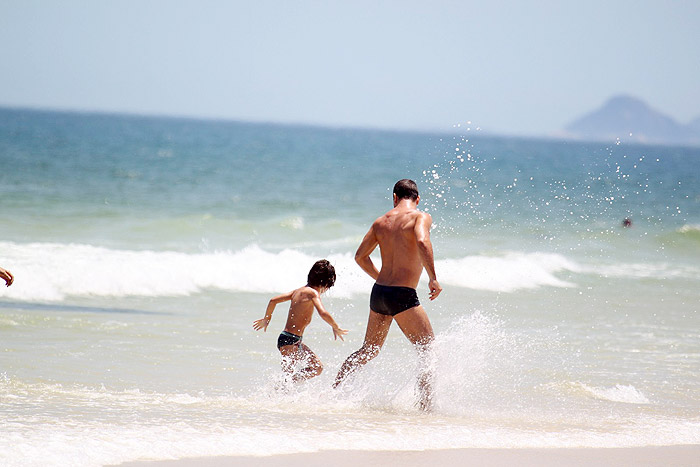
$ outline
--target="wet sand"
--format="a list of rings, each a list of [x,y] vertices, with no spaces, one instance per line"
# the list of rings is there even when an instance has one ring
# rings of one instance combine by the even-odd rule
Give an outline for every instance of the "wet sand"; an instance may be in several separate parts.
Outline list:
[[[326,466],[330,465],[342,467],[359,466],[393,466],[410,467],[442,465],[509,466],[700,466],[700,445],[617,448],[554,448],[520,449],[467,449],[412,451],[327,451],[267,456],[233,456],[194,458],[160,461],[143,461],[121,464],[122,467],[212,467],[237,466],[270,467],[283,465],[287,467],[318,466]]]

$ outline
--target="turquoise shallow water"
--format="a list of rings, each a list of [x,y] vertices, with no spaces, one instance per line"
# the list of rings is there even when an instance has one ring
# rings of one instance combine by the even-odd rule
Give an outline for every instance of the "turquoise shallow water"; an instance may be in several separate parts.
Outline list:
[[[0,460],[7,465],[41,465],[49,457],[58,465],[99,465],[133,459],[230,454],[265,454],[333,449],[421,449],[454,447],[607,446],[696,443],[700,442],[700,338],[700,153],[699,149],[488,138],[474,132],[440,135],[119,116],[24,111],[0,109],[0,264],[15,273],[16,284],[0,291]],[[383,353],[342,392],[329,390],[336,369],[363,339],[370,283],[351,258],[369,223],[390,207],[390,186],[401,177],[415,178],[421,191],[421,206],[432,214],[438,276],[446,291],[427,307],[437,334],[437,410],[427,417],[414,409],[414,353],[399,331],[393,328]],[[326,371],[316,381],[281,392],[276,337],[284,322],[284,308],[278,308],[268,334],[254,333],[250,323],[262,315],[269,296],[301,285],[312,262],[327,256],[338,269],[338,283],[323,300],[340,324],[351,330],[345,342],[333,342],[329,327],[316,318],[304,338],[325,363]],[[422,282],[418,295],[427,303],[427,286]],[[632,228],[620,227],[623,218],[632,218]]]

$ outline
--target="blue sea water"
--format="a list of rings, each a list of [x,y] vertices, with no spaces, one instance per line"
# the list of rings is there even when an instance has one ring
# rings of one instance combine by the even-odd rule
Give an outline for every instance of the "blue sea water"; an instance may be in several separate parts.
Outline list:
[[[700,438],[700,148],[631,145],[623,140],[589,143],[487,137],[464,125],[452,133],[430,134],[147,117],[0,109],[0,265],[14,272],[16,283],[0,291],[0,462],[9,465],[101,465],[136,459],[235,454],[259,455],[327,449],[420,449],[465,447],[618,446],[697,444]],[[353,262],[354,251],[372,220],[391,207],[391,186],[402,177],[418,181],[422,208],[432,214],[437,274],[446,292],[428,304],[426,283],[418,290],[436,330],[436,412],[426,415],[414,408],[414,351],[398,330],[393,328],[382,353],[340,392],[329,389],[340,363],[363,342],[371,280]],[[284,324],[285,310],[279,306],[268,333],[255,333],[250,324],[262,315],[270,295],[301,286],[312,262],[327,256],[336,266],[339,280],[323,300],[340,325],[350,330],[345,342],[333,341],[329,327],[316,318],[303,338],[325,364],[325,372],[313,381],[281,391],[276,336]]]

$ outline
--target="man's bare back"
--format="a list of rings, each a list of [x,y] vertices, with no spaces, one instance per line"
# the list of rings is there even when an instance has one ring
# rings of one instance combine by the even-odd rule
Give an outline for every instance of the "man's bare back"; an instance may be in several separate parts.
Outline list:
[[[382,259],[382,266],[377,280],[378,284],[404,286],[416,288],[424,265],[422,259],[420,248],[421,242],[429,239],[425,232],[429,232],[432,220],[429,214],[421,212],[414,208],[405,206],[400,204],[375,221],[373,227],[379,246]],[[432,248],[426,249],[432,256]],[[433,261],[427,261],[428,265]]]
[[[430,300],[435,299],[442,290],[436,278],[432,245],[430,238],[431,216],[416,209],[420,199],[415,182],[401,179],[394,187],[394,208],[375,220],[359,246],[355,256],[356,261],[361,268],[376,281],[370,299],[370,314],[364,342],[361,348],[346,359],[337,376],[334,387],[340,385],[346,377],[375,357],[385,342],[391,323],[396,320],[403,333],[418,349],[421,356],[425,357],[434,338],[432,327],[424,309],[420,304],[415,290],[424,267],[429,277]],[[431,372],[427,369],[419,373],[420,407],[428,410],[432,404]],[[379,246],[382,260],[381,271],[376,268],[370,255]]]
[[[362,269],[375,279],[377,284],[393,286],[417,287],[423,267],[429,275],[430,300],[436,298],[442,290],[436,280],[432,244],[430,240],[431,216],[417,209],[418,201],[394,199],[395,207],[374,221],[358,249],[355,258]],[[379,245],[382,262],[381,271],[377,271],[369,255]]]

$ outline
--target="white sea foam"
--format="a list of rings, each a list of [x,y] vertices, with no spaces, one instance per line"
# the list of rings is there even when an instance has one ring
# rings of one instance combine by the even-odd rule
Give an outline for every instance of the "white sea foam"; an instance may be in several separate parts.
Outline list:
[[[633,386],[629,385],[624,385],[618,384],[612,387],[593,387],[579,382],[578,386],[582,389],[596,398],[604,400],[634,404],[649,404],[650,402],[647,397]]]
[[[583,267],[581,271],[607,277],[642,279],[646,278],[655,279],[667,279],[671,278],[688,279],[700,279],[700,268],[694,266],[678,264],[673,264],[661,262],[653,263],[625,263],[601,265]]]
[[[441,284],[447,284],[476,289],[503,292],[510,292],[521,289],[531,289],[543,286],[570,287],[575,284],[558,279],[554,274],[563,271],[577,272],[581,269],[577,264],[558,254],[538,253],[519,253],[513,252],[502,256],[473,256],[457,259],[447,259],[438,262],[439,267]]]
[[[187,253],[172,251],[146,251],[120,250],[81,244],[37,243],[18,243],[0,242],[0,249],[16,278],[14,285],[2,293],[3,297],[31,301],[60,301],[70,296],[98,296],[113,297],[136,296],[185,296],[211,289],[239,292],[272,293],[293,289],[303,283],[310,267],[319,258],[293,249],[271,252],[254,245],[235,251],[223,251],[207,253]],[[561,255],[538,253],[509,253],[502,256],[475,256],[437,261],[441,282],[445,285],[504,292],[546,286],[567,287],[573,284],[556,278],[555,273],[562,271],[577,271],[579,266]],[[357,267],[350,253],[329,255],[328,259],[335,265],[338,277],[336,285],[332,290],[333,296],[344,298],[366,293],[373,281]]]
[[[687,224],[680,227],[677,231],[678,233],[700,235],[700,224]]]
[[[186,296],[214,289],[235,292],[274,293],[293,289],[303,283],[310,267],[319,257],[290,248],[277,252],[268,251],[256,245],[250,245],[240,250],[197,253],[187,253],[174,251],[120,250],[82,244],[0,242],[0,250],[16,278],[13,286],[3,291],[4,298],[28,301],[61,301],[71,296],[123,297],[130,296],[164,297],[169,296]],[[510,252],[499,255],[479,255],[436,260],[441,285],[497,292],[506,292],[544,287],[574,287],[576,283],[559,278],[557,274],[594,274],[608,277],[651,278],[700,278],[700,271],[698,267],[660,263],[628,263],[609,265],[581,265],[560,254]],[[334,297],[345,298],[366,294],[373,281],[357,267],[351,254],[332,254],[327,257],[336,267],[338,279],[331,292]],[[428,281],[424,273],[422,282]]]
[[[3,243],[0,247],[16,278],[15,283],[2,296],[22,300],[60,301],[69,296],[186,296],[208,289],[218,289],[231,291],[272,293],[297,287],[304,281],[309,268],[317,258],[292,250],[284,250],[278,253],[267,252],[254,245],[235,252],[229,251],[193,254],[170,251],[140,251],[118,250],[88,245],[44,243],[19,244]],[[341,271],[351,261],[348,254],[330,258]],[[353,293],[351,288],[344,293]]]
[[[236,455],[265,455],[350,449],[375,450],[397,450],[474,448],[613,447],[655,445],[694,444],[700,441],[700,423],[655,415],[655,411],[629,412],[627,405],[617,405],[597,411],[590,398],[637,405],[650,403],[634,386],[595,387],[579,383],[558,386],[572,390],[558,391],[553,399],[548,391],[537,398],[542,386],[522,379],[531,371],[521,367],[532,339],[519,339],[499,318],[478,311],[455,321],[447,330],[436,335],[437,369],[437,405],[435,414],[422,414],[413,406],[415,379],[412,363],[417,360],[413,348],[393,345],[349,381],[349,388],[331,389],[332,372],[283,392],[258,388],[250,394],[236,394],[210,388],[191,393],[145,391],[26,381],[0,374],[0,398],[13,415],[3,420],[3,435],[0,439],[0,464],[10,466],[45,465],[48,458],[55,466],[116,464],[131,460]],[[269,370],[279,375],[279,367]]]
[[[286,227],[295,230],[302,230],[304,227],[304,219],[299,216],[288,218],[279,223],[282,227]]]

